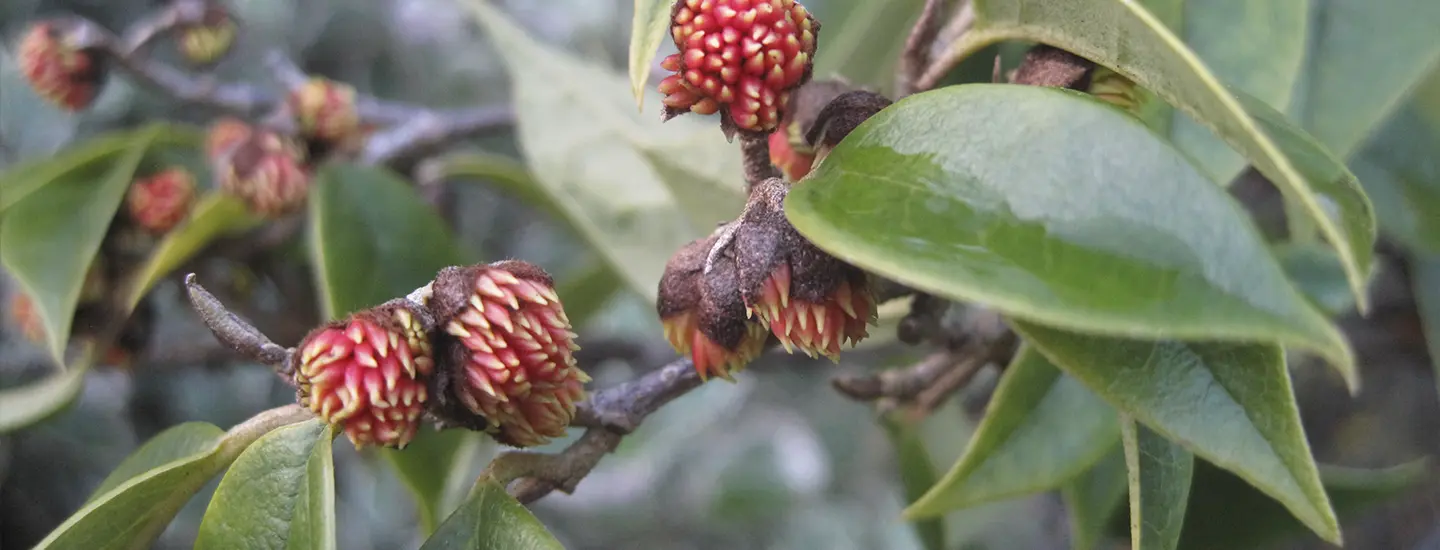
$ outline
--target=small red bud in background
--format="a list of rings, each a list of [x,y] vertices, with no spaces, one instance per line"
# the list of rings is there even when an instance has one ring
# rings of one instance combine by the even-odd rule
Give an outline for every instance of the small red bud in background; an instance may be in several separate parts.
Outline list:
[[[130,218],[141,227],[152,234],[158,235],[168,232],[186,218],[190,210],[195,194],[195,178],[184,168],[170,168],[151,176],[140,179],[133,183],[127,194],[127,207]]]
[[[21,72],[36,93],[48,102],[66,111],[75,112],[88,107],[97,96],[104,72],[100,65],[100,60],[95,52],[77,47],[68,43],[61,21],[42,21],[31,26],[19,44],[17,55]]]
[[[267,217],[276,217],[293,212],[303,205],[308,194],[311,175],[302,162],[303,153],[295,143],[278,133],[266,129],[254,128],[236,144],[214,161],[222,190],[243,200],[255,214]],[[218,145],[222,138],[212,131],[212,145]]]
[[[313,78],[291,91],[286,101],[298,121],[301,133],[306,137],[333,143],[340,143],[352,138],[360,132],[360,121],[356,104],[356,91],[352,86],[323,78]]]

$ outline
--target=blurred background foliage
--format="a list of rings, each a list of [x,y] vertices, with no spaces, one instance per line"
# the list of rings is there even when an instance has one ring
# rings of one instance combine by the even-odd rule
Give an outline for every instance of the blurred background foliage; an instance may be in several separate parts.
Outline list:
[[[533,509],[569,548],[990,549],[1071,547],[1062,495],[1050,493],[960,511],[919,530],[899,520],[909,483],[947,469],[962,452],[996,375],[988,370],[959,398],[918,427],[880,425],[869,407],[842,398],[824,381],[838,370],[826,362],[771,356],[734,384],[709,384],[655,415],[570,496],[552,495]],[[181,288],[169,281],[152,293],[155,318],[151,346],[163,360],[89,372],[82,394],[68,410],[34,427],[0,437],[0,548],[27,548],[65,519],[130,451],[164,428],[190,419],[232,426],[258,411],[293,401],[293,391],[262,366],[232,363],[223,355],[192,352],[210,338],[184,304]],[[220,79],[270,82],[261,54],[278,45],[309,72],[352,83],[364,94],[437,107],[508,102],[512,91],[504,64],[464,8],[449,0],[231,0],[230,7],[246,27],[234,52],[214,70]],[[1324,369],[1295,367],[1297,391],[1316,459],[1325,464],[1377,468],[1440,454],[1440,406],[1405,261],[1387,254],[1374,287],[1376,310],[1368,319],[1349,318],[1345,325],[1360,354],[1365,390],[1353,400]],[[479,185],[450,185],[446,213],[469,260],[525,258],[578,285],[566,297],[568,309],[585,300],[596,312],[580,329],[583,365],[603,388],[672,359],[647,300],[596,270],[597,253],[546,205],[526,198],[523,168],[508,181],[491,162],[470,171],[455,167],[452,179]],[[160,118],[205,124],[213,115],[140,88],[124,78],[110,78],[94,108],[77,115],[62,113],[39,100],[18,75],[12,46],[29,21],[68,11],[119,30],[161,4],[158,0],[6,0],[0,3],[0,51],[0,170],[22,160],[43,157],[103,132]],[[453,489],[433,513],[418,508],[384,456],[335,445],[340,549],[416,548],[435,513],[443,516],[497,448],[476,439],[461,447],[467,457],[433,481]],[[888,92],[901,47],[920,0],[810,0],[806,3],[825,25],[816,74],[842,74],[853,81]],[[1440,482],[1412,485],[1328,474],[1351,549],[1440,549]],[[632,3],[626,0],[495,1],[541,42],[556,45],[621,77],[627,54]],[[1323,548],[1301,529],[1275,530],[1284,520],[1258,527],[1216,518],[1274,514],[1273,503],[1214,468],[1198,469],[1186,537],[1197,536],[1196,548],[1250,548],[1271,533],[1282,548]],[[232,291],[253,295],[259,325],[283,344],[292,344],[317,320],[315,304],[278,303],[283,277],[308,278],[298,243],[252,265],[218,265]],[[25,341],[12,324],[0,331],[0,388],[34,381],[51,370],[44,350]],[[187,506],[155,547],[190,547],[216,480]],[[841,371],[904,365],[914,356],[878,337],[866,352],[845,355]],[[1278,201],[1259,178],[1243,178],[1235,193],[1278,220]],[[1424,227],[1428,220],[1400,215],[1412,198],[1376,195],[1382,223]],[[518,154],[515,136],[505,132],[461,147],[511,158]],[[957,71],[956,81],[989,80],[991,56],[981,54]],[[1398,151],[1378,140],[1360,149],[1381,156]],[[1005,53],[1010,66],[1021,50],[1006,44],[986,51]],[[1386,127],[1417,123],[1402,110]],[[1117,533],[1124,530],[1123,506],[1112,522]],[[157,58],[175,61],[177,54],[162,46]],[[653,95],[643,116],[659,116]]]

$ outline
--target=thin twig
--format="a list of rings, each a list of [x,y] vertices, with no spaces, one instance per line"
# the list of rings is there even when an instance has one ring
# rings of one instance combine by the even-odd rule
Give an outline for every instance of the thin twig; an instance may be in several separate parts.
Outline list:
[[[220,342],[246,358],[272,367],[283,377],[287,378],[291,371],[291,356],[295,350],[284,348],[274,343],[256,328],[238,316],[228,311],[220,301],[197,282],[195,274],[191,273],[184,278],[190,302],[206,325]]]
[[[367,141],[362,157],[364,162],[375,165],[389,164],[398,159],[414,156],[418,152],[513,125],[515,117],[513,110],[506,104],[448,111],[425,112],[409,118],[408,122],[404,122],[371,136]]]
[[[935,43],[944,51],[938,58],[934,58],[921,74],[915,81],[913,92],[926,91],[932,89],[957,65],[964,59],[950,46],[972,28],[976,19],[976,14],[973,2],[966,0],[962,0],[962,4],[952,17],[943,30],[939,32]]]
[[[745,180],[747,193],[762,182],[771,178],[781,178],[781,172],[774,167],[771,161],[769,147],[769,138],[767,134],[752,132],[740,132],[740,144],[743,161],[743,172]]]
[[[936,19],[944,4],[944,0],[927,0],[907,39],[903,53],[899,61],[899,73],[896,85],[896,97],[904,97],[916,91],[916,82],[930,62],[931,52],[939,27],[936,23]]]

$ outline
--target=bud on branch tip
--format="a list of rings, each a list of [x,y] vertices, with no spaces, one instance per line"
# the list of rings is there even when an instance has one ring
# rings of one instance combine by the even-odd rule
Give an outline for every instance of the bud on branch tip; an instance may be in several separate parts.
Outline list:
[[[277,369],[282,375],[289,374],[290,356],[293,352],[272,342],[253,326],[228,310],[218,299],[199,284],[194,273],[189,273],[185,278],[187,293],[192,306],[200,316],[202,320],[220,342],[246,358]]]

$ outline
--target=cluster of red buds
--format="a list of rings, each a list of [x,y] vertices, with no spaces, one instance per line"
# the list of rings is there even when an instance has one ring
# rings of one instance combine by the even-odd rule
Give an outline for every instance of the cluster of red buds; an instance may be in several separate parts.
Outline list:
[[[212,167],[223,191],[244,201],[253,213],[267,217],[274,217],[293,212],[304,204],[310,187],[311,173],[304,161],[305,153],[295,141],[271,129],[248,125],[238,120],[226,118],[213,124],[207,137],[206,151]]]
[[[748,131],[771,132],[778,126],[788,105],[790,92],[810,78],[820,24],[803,6],[793,0],[679,0],[672,10],[671,36],[679,52],[662,60],[661,67],[674,73],[659,83],[667,119],[688,112],[703,114],[721,113],[724,126]]]
[[[225,7],[219,1],[206,1],[197,20],[181,24],[177,28],[177,48],[187,61],[198,66],[207,66],[216,63],[231,50],[239,31],[238,24]]]
[[[404,447],[413,438],[426,413],[442,423],[484,431],[501,443],[517,447],[538,446],[565,434],[590,378],[577,367],[573,353],[579,348],[550,276],[539,267],[518,260],[443,269],[432,283],[424,305],[400,298],[314,330],[299,346],[291,362],[301,402],[327,422],[341,428],[356,446]]]
[[[286,97],[286,105],[296,120],[301,137],[309,143],[312,150],[320,151],[347,150],[359,144],[367,134],[358,111],[356,90],[347,84],[315,76],[292,89]]]
[[[172,167],[150,176],[136,180],[128,190],[126,203],[130,219],[147,232],[157,235],[167,233],[188,216],[195,196],[195,179],[185,168]]]
[[[74,42],[70,22],[63,20],[49,20],[36,23],[30,27],[20,42],[17,53],[21,73],[37,94],[48,102],[66,111],[75,112],[88,107],[94,100],[103,81],[104,73],[100,56],[91,49],[78,46]]]

